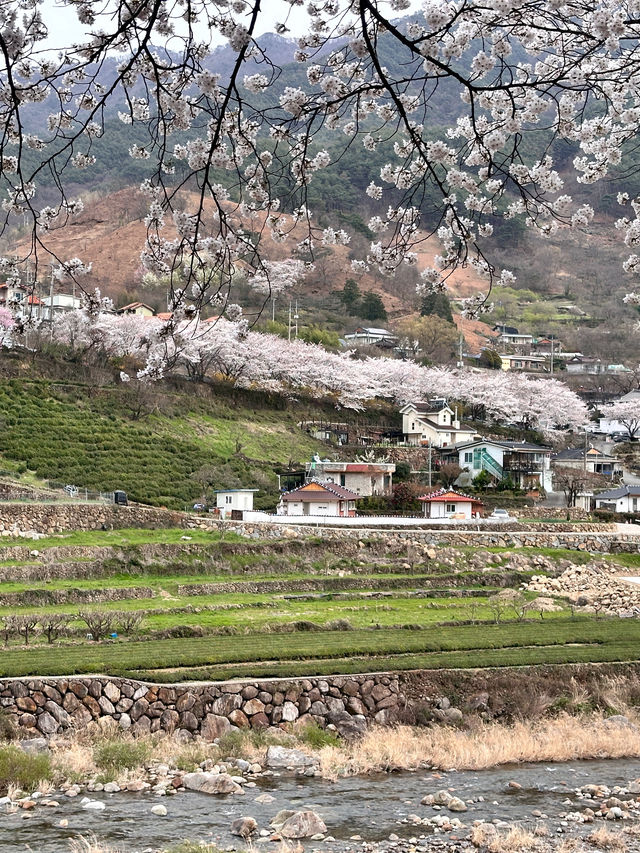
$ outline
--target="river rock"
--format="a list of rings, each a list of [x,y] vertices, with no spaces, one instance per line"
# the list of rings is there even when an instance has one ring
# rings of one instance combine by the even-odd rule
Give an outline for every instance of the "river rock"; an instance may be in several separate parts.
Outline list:
[[[317,767],[319,764],[319,759],[313,756],[308,755],[300,750],[283,747],[282,746],[272,745],[267,750],[265,763],[267,767],[276,769]]]
[[[453,799],[453,797],[451,793],[445,789],[441,789],[433,795],[433,804],[437,805],[446,806],[448,805],[449,801]]]
[[[105,809],[105,803],[101,801],[96,801],[87,799],[87,800],[81,803],[82,809],[90,811],[100,811]]]
[[[450,811],[459,812],[463,812],[467,810],[467,807],[463,800],[457,797],[452,797],[446,805]]]
[[[275,797],[267,793],[263,793],[255,798],[255,802],[263,804],[268,804],[275,801]]]
[[[326,826],[320,816],[312,811],[298,811],[286,820],[279,830],[281,836],[285,838],[296,839],[312,836],[318,834],[325,834],[327,830]]]
[[[182,784],[186,789],[211,794],[222,794],[241,793],[243,789],[226,773],[216,774],[209,772],[186,773],[182,778]]]
[[[151,813],[157,816],[166,816],[168,812],[166,807],[161,804],[157,804],[150,809]]]
[[[253,817],[242,817],[233,821],[230,828],[231,834],[247,839],[256,832],[258,828],[258,825],[256,821]]]

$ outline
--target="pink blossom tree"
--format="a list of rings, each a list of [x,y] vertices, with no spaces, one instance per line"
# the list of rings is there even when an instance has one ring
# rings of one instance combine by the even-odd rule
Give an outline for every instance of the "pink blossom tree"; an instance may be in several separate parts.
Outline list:
[[[189,303],[222,307],[228,302],[238,261],[249,256],[264,276],[263,241],[290,244],[290,255],[311,256],[321,246],[348,244],[350,235],[335,224],[316,224],[307,206],[309,184],[350,146],[366,155],[391,142],[393,153],[367,188],[367,203],[378,207],[367,223],[374,235],[366,253],[354,262],[354,273],[373,268],[390,275],[402,264],[416,264],[415,246],[428,235],[420,230],[422,207],[431,198],[440,216],[434,229],[443,247],[432,268],[422,272],[421,290],[442,289],[456,264],[471,264],[491,283],[510,284],[512,273],[496,270],[484,247],[496,224],[518,216],[543,238],[563,227],[584,228],[595,211],[568,193],[552,155],[554,140],[566,141],[577,150],[571,166],[577,183],[602,181],[640,130],[640,95],[637,83],[640,26],[636,6],[629,0],[599,4],[504,0],[428,0],[415,12],[409,0],[332,0],[304,5],[303,0],[186,0],[182,3],[148,0],[111,4],[93,0],[60,0],[85,35],[74,43],[50,46],[40,2],[5,3],[0,27],[3,96],[0,106],[4,230],[18,220],[32,227],[30,253],[40,265],[49,230],[63,226],[84,207],[71,193],[76,174],[95,165],[95,140],[110,132],[106,118],[115,111],[132,132],[129,155],[148,169],[142,188],[148,199],[147,238],[141,257],[146,270],[169,279],[170,311]],[[304,70],[306,79],[287,80],[257,37],[274,22],[277,33],[299,32],[294,58]],[[640,272],[640,201],[621,193],[619,201],[631,210],[616,223],[631,253],[624,268]],[[438,96],[442,90],[459,95],[460,112],[449,131],[433,134],[427,127],[439,124]],[[227,43],[234,59],[222,73],[209,58],[212,43]],[[60,258],[60,272],[80,281],[89,268],[79,258]],[[5,257],[0,269],[14,281],[19,275],[19,258]],[[486,293],[469,298],[465,311],[475,313],[488,305]],[[34,105],[51,104],[49,116],[34,127]],[[548,141],[542,152],[527,139],[541,133]],[[41,190],[44,175],[52,176],[44,203]],[[391,68],[381,60],[382,51],[397,58]],[[323,144],[334,133],[330,154]]]

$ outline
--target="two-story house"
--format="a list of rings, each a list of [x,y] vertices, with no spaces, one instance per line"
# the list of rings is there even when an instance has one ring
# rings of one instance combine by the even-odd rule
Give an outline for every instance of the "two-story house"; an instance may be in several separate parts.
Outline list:
[[[307,463],[306,467],[307,479],[312,480],[319,480],[327,484],[337,484],[351,491],[360,496],[387,496],[392,494],[392,477],[397,465],[390,463],[338,462],[326,460],[314,459],[311,463]]]
[[[553,464],[557,467],[566,467],[583,470],[590,473],[617,478],[621,478],[623,474],[623,467],[617,457],[603,452],[593,447],[586,448],[582,447],[566,449],[557,453],[553,456]]]
[[[522,441],[506,441],[481,438],[477,440],[458,445],[446,452],[446,457],[458,463],[465,473],[457,482],[464,481],[470,483],[483,469],[497,481],[510,478],[518,488],[542,488],[546,491],[552,491],[551,451],[549,447],[541,446]]]
[[[455,412],[447,404],[445,400],[436,400],[429,402],[421,402],[408,404],[400,409],[403,419],[403,432],[404,440],[407,444],[415,446],[429,446],[441,448],[472,440],[477,434],[475,429],[462,425]]]

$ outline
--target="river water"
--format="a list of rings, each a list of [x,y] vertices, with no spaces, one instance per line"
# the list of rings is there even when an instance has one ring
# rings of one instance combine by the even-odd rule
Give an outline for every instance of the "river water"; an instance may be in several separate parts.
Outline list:
[[[573,789],[589,784],[626,786],[629,781],[640,777],[640,761],[618,760],[506,766],[484,771],[452,771],[437,774],[427,771],[344,778],[333,782],[317,778],[271,776],[260,780],[257,787],[247,789],[245,794],[222,797],[189,792],[161,798],[147,793],[90,794],[91,799],[104,801],[106,808],[99,813],[81,809],[80,797],[70,799],[59,793],[47,798],[60,802],[59,808],[42,807],[9,815],[0,807],[0,853],[29,850],[39,853],[62,853],[69,850],[69,840],[92,833],[102,841],[128,853],[169,846],[187,838],[207,841],[223,847],[246,845],[229,833],[230,822],[241,815],[254,817],[262,830],[280,809],[312,809],[322,817],[336,843],[308,842],[310,846],[333,852],[360,845],[349,838],[356,834],[369,841],[386,840],[391,833],[407,837],[430,832],[429,828],[401,822],[410,814],[433,818],[437,813],[432,807],[419,804],[424,795],[446,787],[468,804],[468,811],[454,815],[443,809],[441,813],[456,817],[469,826],[476,819],[517,821],[532,825],[539,821],[531,812],[543,812],[551,823],[558,822],[561,813],[584,809],[590,802],[578,799]],[[169,810],[165,817],[153,816],[150,809],[160,802]],[[276,799],[267,805],[256,802],[254,798],[267,791]],[[253,843],[271,851],[280,847],[262,839]],[[510,781],[518,782],[521,789],[509,788]],[[61,818],[69,821],[67,827],[60,827]],[[482,796],[484,802],[468,802]]]

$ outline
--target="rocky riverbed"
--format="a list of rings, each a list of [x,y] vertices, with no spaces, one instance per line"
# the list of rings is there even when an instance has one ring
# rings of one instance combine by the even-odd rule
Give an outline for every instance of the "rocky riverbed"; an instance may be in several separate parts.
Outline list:
[[[13,790],[0,801],[0,853],[28,850],[51,853],[69,850],[70,840],[95,835],[107,848],[130,853],[161,851],[188,837],[226,850],[252,848],[281,853],[283,842],[293,850],[398,853],[427,853],[438,850],[459,851],[478,849],[495,853],[534,850],[640,850],[640,837],[635,830],[640,820],[640,765],[637,760],[596,761],[508,766],[482,771],[431,770],[341,778],[331,781],[319,776],[315,758],[299,751],[270,746],[262,765],[238,759],[216,764],[208,759],[197,772],[186,773],[157,762],[143,779],[121,784],[95,782],[39,791],[27,796]]]

